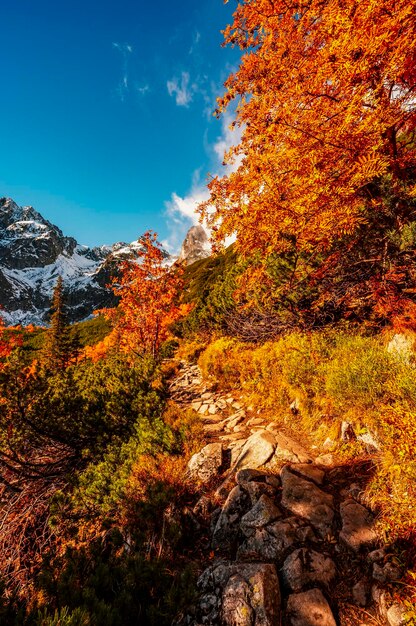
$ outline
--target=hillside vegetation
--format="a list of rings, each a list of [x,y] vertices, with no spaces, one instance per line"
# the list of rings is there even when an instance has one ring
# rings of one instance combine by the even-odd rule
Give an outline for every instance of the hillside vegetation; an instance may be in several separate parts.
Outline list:
[[[369,475],[364,499],[377,512],[380,535],[393,547],[404,576],[387,588],[405,606],[407,624],[416,624],[416,381],[416,165],[415,132],[416,40],[415,1],[302,0],[293,4],[280,0],[241,0],[224,40],[242,49],[241,65],[228,79],[216,113],[223,114],[234,102],[241,139],[226,157],[227,171],[209,182],[210,199],[199,208],[220,248],[217,254],[187,267],[167,266],[155,233],[147,232],[140,239],[136,261],[124,261],[113,289],[120,306],[101,311],[97,318],[70,327],[62,280],[56,282],[49,328],[0,329],[0,576],[2,593],[0,623],[15,626],[167,626],[180,619],[195,599],[195,581],[202,564],[215,557],[207,538],[207,526],[197,521],[192,509],[202,495],[213,495],[216,484],[202,489],[187,473],[188,459],[205,443],[200,413],[171,401],[169,384],[182,362],[198,363],[206,384],[221,390],[238,391],[251,410],[284,428],[333,468],[366,467]],[[231,234],[237,241],[223,250],[221,242]]]

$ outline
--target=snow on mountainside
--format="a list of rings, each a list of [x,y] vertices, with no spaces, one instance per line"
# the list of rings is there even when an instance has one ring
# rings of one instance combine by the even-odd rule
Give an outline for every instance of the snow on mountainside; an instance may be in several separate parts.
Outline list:
[[[65,237],[60,229],[46,220],[31,207],[19,207],[11,198],[0,198],[0,304],[6,324],[47,324],[51,296],[59,274],[63,278],[69,304],[71,320],[77,321],[90,315],[94,309],[113,305],[115,301],[113,293],[106,287],[117,266],[117,261],[132,254],[139,244],[135,242],[131,244],[119,243],[109,246],[90,248],[79,245],[72,237]]]
[[[78,321],[90,316],[95,309],[114,305],[116,301],[113,292],[107,287],[120,261],[133,255],[141,247],[138,241],[127,244],[123,242],[91,248],[78,244],[74,238],[65,236],[59,228],[43,218],[33,207],[20,207],[11,198],[0,198],[0,302],[1,314],[6,324],[11,325],[32,323],[38,325],[47,324],[52,293],[59,275],[63,278],[71,321]],[[204,229],[200,226],[194,226],[190,230],[183,244],[179,260],[188,264],[210,255],[211,249]],[[167,255],[167,263],[173,263],[175,259]]]

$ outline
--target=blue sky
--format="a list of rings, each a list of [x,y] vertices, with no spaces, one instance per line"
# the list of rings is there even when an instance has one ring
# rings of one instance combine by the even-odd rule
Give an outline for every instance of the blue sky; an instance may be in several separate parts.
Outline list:
[[[0,105],[0,196],[11,196],[20,204],[30,204],[69,235],[75,236],[80,243],[95,245],[122,240],[131,241],[149,227],[158,231],[161,238],[175,248],[190,223],[194,202],[202,197],[207,173],[220,171],[223,147],[231,143],[226,120],[218,121],[212,115],[216,97],[222,93],[222,83],[238,61],[237,51],[222,47],[221,31],[230,21],[235,2],[223,4],[222,0],[160,0],[154,3],[138,0],[1,0]]]

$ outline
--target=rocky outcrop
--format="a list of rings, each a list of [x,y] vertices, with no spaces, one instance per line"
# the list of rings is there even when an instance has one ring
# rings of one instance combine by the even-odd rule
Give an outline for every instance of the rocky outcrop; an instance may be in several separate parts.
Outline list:
[[[189,229],[182,246],[178,261],[187,265],[189,265],[199,260],[209,257],[212,253],[212,252],[207,233],[203,227],[200,224],[193,226]]]
[[[211,511],[210,549],[214,560],[198,579],[198,602],[180,624],[191,626],[257,626],[265,624],[272,626],[332,626],[357,623],[341,618],[344,607],[355,607],[357,614],[364,606],[364,617],[372,615],[388,626],[400,626],[405,623],[403,606],[389,604],[383,586],[399,579],[403,573],[387,547],[376,548],[382,543],[376,532],[374,514],[360,501],[361,485],[349,479],[342,468],[327,467],[321,457],[313,458],[308,450],[269,421],[251,412],[236,392],[224,394],[203,384],[198,366],[184,366],[171,386],[172,397],[182,404],[193,407],[199,413],[208,439],[222,446],[223,463],[218,469],[217,479],[219,486],[213,495],[213,503],[209,507],[204,496],[204,512]],[[215,480],[207,460],[211,481]],[[215,508],[219,500],[223,505]]]
[[[65,295],[70,322],[79,321],[89,316],[97,309],[114,306],[117,301],[109,285],[112,277],[117,275],[119,262],[134,255],[140,246],[140,242],[124,243],[120,242],[112,245],[91,248],[79,245],[74,238],[65,236],[59,228],[48,221],[32,207],[21,207],[9,198],[0,198],[0,305],[6,324],[33,324],[43,325],[48,322],[51,297],[59,275],[63,278]],[[200,227],[192,227],[183,246],[182,259],[189,263],[209,255],[210,251],[205,231]],[[173,263],[174,259],[167,254],[166,259]]]

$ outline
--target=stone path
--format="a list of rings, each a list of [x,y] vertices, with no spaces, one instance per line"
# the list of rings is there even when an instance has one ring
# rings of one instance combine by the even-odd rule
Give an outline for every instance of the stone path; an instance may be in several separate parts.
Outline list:
[[[375,529],[373,514],[360,501],[360,485],[317,461],[304,447],[243,405],[237,394],[222,394],[204,385],[196,365],[185,366],[171,385],[172,398],[181,405],[190,406],[201,414],[208,444],[189,461],[189,473],[199,483],[208,485],[220,483],[213,494],[213,501],[221,504],[211,511],[211,547],[214,561],[201,575],[198,582],[199,599],[192,611],[181,621],[181,625],[196,626],[367,626],[373,624],[404,625],[401,607],[388,607],[383,586],[403,575],[386,548],[381,548]],[[193,510],[196,516],[211,510],[205,494]],[[343,609],[355,605],[353,621],[349,621]],[[361,620],[359,607],[366,607]]]

